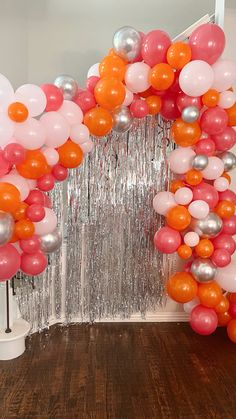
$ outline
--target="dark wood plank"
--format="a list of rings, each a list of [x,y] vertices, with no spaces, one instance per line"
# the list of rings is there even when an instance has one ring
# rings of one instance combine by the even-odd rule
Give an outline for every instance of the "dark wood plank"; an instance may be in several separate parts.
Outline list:
[[[23,356],[15,360],[0,363],[0,419],[14,418],[107,419],[129,419],[208,418],[221,419],[236,418],[236,346],[229,341],[223,329],[218,329],[214,336],[202,337],[193,333],[187,324],[115,323],[88,325],[73,325],[68,327],[54,326],[46,333],[33,335],[28,341],[27,350]]]

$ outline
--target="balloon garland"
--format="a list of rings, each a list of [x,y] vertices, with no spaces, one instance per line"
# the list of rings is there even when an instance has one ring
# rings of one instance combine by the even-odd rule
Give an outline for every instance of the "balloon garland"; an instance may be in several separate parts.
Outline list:
[[[58,76],[54,83],[41,85],[25,84],[14,92],[10,82],[0,74],[0,282],[10,279],[19,269],[27,275],[39,275],[47,266],[47,254],[57,250],[61,244],[61,235],[48,193],[56,183],[67,179],[68,170],[79,166],[86,154],[92,151],[94,145],[89,136],[103,137],[113,130],[119,134],[130,130],[134,119],[159,114],[164,118],[173,121],[171,135],[178,148],[171,152],[169,159],[170,168],[177,178],[171,182],[170,191],[160,191],[153,200],[155,212],[166,217],[166,226],[155,233],[154,244],[157,250],[168,254],[177,252],[180,258],[188,261],[183,271],[173,275],[167,282],[167,293],[176,301],[184,304],[184,310],[190,314],[190,324],[196,332],[206,335],[214,332],[218,324],[226,326],[231,340],[236,342],[236,264],[230,260],[236,246],[232,235],[236,234],[235,193],[228,188],[231,180],[228,172],[236,166],[236,157],[230,150],[236,142],[236,97],[231,87],[236,78],[236,64],[226,60],[219,60],[225,45],[225,37],[221,28],[209,22],[196,28],[187,42],[172,43],[170,37],[164,31],[155,30],[145,34],[130,27],[123,27],[116,32],[113,39],[113,47],[100,63],[94,64],[88,71],[85,90],[80,88],[71,76]]]

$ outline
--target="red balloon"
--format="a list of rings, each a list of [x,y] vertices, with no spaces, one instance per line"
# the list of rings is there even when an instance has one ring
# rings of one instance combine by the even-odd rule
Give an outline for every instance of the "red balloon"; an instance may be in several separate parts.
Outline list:
[[[20,262],[21,258],[19,253],[16,249],[12,244],[6,244],[0,247],[0,281],[5,281],[9,279],[16,274],[16,273],[20,267]]]
[[[196,107],[200,110],[202,106],[202,104],[201,97],[193,97],[189,96],[182,92],[183,93],[179,93],[176,99],[176,103],[178,108],[180,112],[186,107],[192,106]]]
[[[221,233],[221,234],[211,240],[213,244],[215,249],[222,249],[226,250],[231,256],[233,254],[236,248],[236,244],[234,240],[231,235]]]
[[[216,135],[224,131],[227,125],[228,121],[228,117],[227,112],[223,109],[217,106],[213,107],[206,110],[205,110],[202,115],[200,120],[200,124],[202,131],[203,131],[210,135]]]
[[[207,183],[203,182],[201,182],[201,183],[193,188],[193,200],[203,200],[208,203],[210,209],[214,209],[217,204],[219,200],[219,195],[215,188],[211,185]]]
[[[38,275],[44,271],[47,266],[47,258],[43,252],[42,251],[38,251],[35,253],[31,254],[23,253],[21,257],[21,264],[20,268],[25,274],[34,276]]]
[[[225,44],[225,36],[223,31],[218,25],[211,23],[206,23],[201,25],[194,30],[190,36],[189,40],[189,44],[191,48],[192,54],[192,60],[202,60],[208,63],[208,64],[212,64],[216,62],[219,57],[220,57],[224,50]]]
[[[224,200],[233,202],[235,206],[236,204],[236,195],[232,190],[228,189],[228,190],[219,193],[219,199],[220,201]]]
[[[196,154],[204,154],[208,156],[212,156],[214,154],[215,150],[215,142],[211,139],[208,137],[209,138],[200,139],[195,146],[195,150]]]
[[[25,158],[26,154],[26,152],[25,150],[20,144],[16,143],[11,143],[7,145],[6,145],[3,152],[3,156],[5,160],[12,164],[19,164],[23,162]]]
[[[164,253],[170,254],[175,252],[181,244],[181,236],[179,232],[167,226],[165,226],[155,233],[154,240],[154,244],[156,249],[161,252]]]
[[[86,84],[87,90],[89,90],[92,94],[94,91],[94,89],[97,83],[100,79],[99,77],[95,76],[91,76],[86,80]]]
[[[37,204],[44,205],[45,200],[44,195],[42,192],[35,189],[33,190],[31,190],[28,196],[25,201],[28,205]]]
[[[206,307],[202,305],[198,305],[192,309],[190,316],[190,324],[193,330],[197,333],[201,335],[210,335],[216,330],[218,322],[218,318],[216,313],[214,309]]]
[[[232,318],[236,318],[236,303],[230,303],[230,306],[228,311],[230,315]]]
[[[47,103],[45,111],[47,112],[52,111],[57,111],[61,106],[64,100],[62,92],[58,87],[53,84],[42,84],[40,87],[44,92],[46,96],[47,100]]]
[[[223,249],[216,249],[213,254],[211,258],[212,262],[218,267],[224,267],[228,265],[231,261],[231,256],[229,252],[227,250]]]
[[[42,220],[45,216],[45,210],[43,205],[39,204],[31,204],[33,205],[29,205],[26,210],[26,215],[30,220],[34,222],[38,222]]]
[[[175,71],[174,76],[174,81],[173,83],[168,90],[168,92],[177,94],[181,93],[181,89],[179,83],[179,79],[180,71]]]
[[[167,92],[162,98],[162,104],[160,112],[161,116],[166,119],[170,120],[174,120],[180,116],[181,114],[177,106],[176,101],[176,97],[177,97],[175,93],[171,93]]]
[[[236,143],[236,134],[235,130],[231,127],[226,127],[224,131],[216,135],[214,135],[213,134],[212,139],[215,143],[215,146],[216,150],[221,151],[226,151],[232,148]]]
[[[130,110],[133,117],[138,118],[143,118],[148,115],[149,108],[145,100],[137,99],[133,101],[130,106]]]
[[[232,217],[224,219],[223,222],[223,226],[222,233],[233,235],[235,235],[236,233],[236,215],[233,215]]]
[[[88,90],[84,90],[84,91],[79,92],[75,100],[74,101],[81,109],[83,112],[84,113],[85,113],[96,106],[96,101],[94,96],[92,92]]]
[[[57,181],[63,181],[67,178],[68,174],[68,169],[64,167],[59,164],[57,164],[53,167],[52,171],[52,175],[54,176]]]
[[[4,176],[6,174],[10,171],[11,166],[10,162],[5,159],[4,157],[4,153],[1,149],[0,152],[0,177]]]
[[[24,240],[20,240],[19,245],[20,243],[20,247],[24,253],[31,254],[37,253],[40,248],[40,241],[39,236],[35,235],[34,235],[29,238]]]
[[[50,196],[44,195],[44,202],[45,200],[44,205],[45,207],[52,208],[52,203],[50,198],[48,197]]]
[[[37,187],[41,190],[47,192],[53,189],[54,188],[55,180],[54,176],[51,174],[46,174],[37,180]]]
[[[142,44],[142,49],[141,51],[143,59],[148,65],[152,67],[157,64],[166,62],[166,54],[168,49],[171,44],[171,40],[169,36],[166,32],[159,30],[154,30],[147,33],[144,37]]]

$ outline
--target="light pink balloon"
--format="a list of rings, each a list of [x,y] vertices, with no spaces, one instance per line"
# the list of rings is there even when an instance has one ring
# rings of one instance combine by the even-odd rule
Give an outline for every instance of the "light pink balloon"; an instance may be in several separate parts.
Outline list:
[[[80,148],[81,148],[84,154],[90,153],[93,149],[94,148],[94,144],[92,140],[89,139],[88,141],[81,144],[80,143]]]
[[[179,188],[175,193],[174,197],[176,202],[181,205],[185,205],[189,204],[192,200],[193,196],[193,193],[191,189],[187,187],[182,187],[184,188]]]
[[[196,306],[200,304],[200,300],[196,297],[195,298],[188,302],[183,304],[183,308],[186,313],[190,314],[191,312]]]
[[[122,105],[127,106],[128,106],[132,103],[133,99],[134,96],[132,92],[125,87],[125,98],[122,104]]]
[[[187,232],[184,236],[184,243],[189,246],[191,247],[195,247],[197,244],[198,246],[198,244],[200,240],[199,236],[196,232],[190,231],[191,232]]]
[[[46,139],[45,144],[50,147],[58,147],[66,142],[69,136],[70,132],[70,127],[68,122],[60,113],[53,111],[51,112],[45,113],[40,119],[46,132]]]
[[[214,75],[214,79],[211,88],[216,90],[220,92],[227,90],[232,86],[236,79],[236,63],[233,62],[228,60],[218,60],[217,62],[213,64],[212,68]]]
[[[0,179],[1,182],[4,182],[9,183],[13,185],[19,190],[21,199],[23,201],[26,199],[29,194],[30,190],[29,186],[25,178],[24,178],[18,174],[14,171],[13,171],[8,174],[4,176]]]
[[[153,200],[153,207],[156,212],[161,215],[167,215],[165,214],[169,211],[168,210],[176,206],[177,204],[174,197],[174,194],[170,192],[166,191],[162,191],[157,193]]]
[[[192,148],[186,147],[179,147],[171,152],[170,154],[169,161],[171,171],[176,174],[183,174],[187,172],[187,171],[191,169],[191,163],[196,154],[195,153]]]
[[[179,78],[179,84],[181,88],[184,93],[190,96],[200,96],[207,92],[211,87],[213,82],[214,76],[213,70],[209,64],[204,61],[200,60],[194,60],[185,65],[183,69],[181,70]]]
[[[150,67],[145,63],[141,62],[137,62],[129,65],[126,71],[125,78],[125,82],[128,89],[133,93],[142,92],[146,90],[150,87],[149,78]]]
[[[0,116],[0,147],[4,146],[10,143],[14,132],[15,123],[13,123],[10,119],[5,113],[1,113]],[[0,92],[0,98],[1,96],[1,90]]]
[[[37,184],[37,181],[34,179],[26,179],[28,185],[30,189],[31,191],[31,189],[35,189]]]
[[[23,103],[27,108],[31,117],[37,116],[41,114],[42,114],[46,107],[47,101],[47,100],[46,96],[44,92],[39,86],[32,84],[26,84],[21,86],[16,90],[15,95],[15,101],[17,101]]]
[[[58,163],[59,159],[59,153],[54,148],[50,147],[46,147],[41,150],[47,161],[48,165],[53,166]]]
[[[92,65],[89,69],[87,74],[87,78],[91,77],[92,76],[100,77],[99,68],[100,63],[96,63]]]
[[[88,127],[83,124],[75,124],[71,126],[70,133],[70,137],[72,141],[79,145],[88,141],[89,139],[90,133]]]
[[[214,156],[210,156],[208,159],[208,164],[206,168],[202,171],[203,177],[208,180],[212,180],[216,179],[222,175],[224,171],[224,164],[222,160],[218,157]]]
[[[0,112],[5,112],[10,104],[11,103],[15,101],[14,91],[12,86],[8,79],[4,76],[5,75],[0,74]]]
[[[214,181],[214,185],[215,189],[219,192],[223,192],[229,188],[229,181],[224,177],[220,177],[218,178]]]
[[[53,211],[52,209],[45,207],[45,216],[42,221],[34,223],[35,229],[35,234],[40,235],[45,235],[51,233],[56,227],[57,223],[57,219],[56,215]]]
[[[83,113],[81,109],[77,104],[73,102],[68,100],[64,100],[62,105],[58,111],[68,122],[70,125],[74,124],[78,124],[82,123],[83,119]]]
[[[217,271],[215,278],[216,281],[225,291],[230,292],[236,292],[236,261],[232,261],[229,265],[223,268],[218,268]]]
[[[209,206],[206,201],[200,200],[195,200],[188,206],[188,210],[191,216],[197,219],[204,219],[209,213]]]
[[[227,109],[233,106],[236,101],[236,96],[234,92],[230,91],[225,91],[221,93],[220,92],[220,96],[219,100],[218,105],[219,106],[224,109]]]
[[[16,139],[18,143],[22,145],[25,149],[32,150],[41,148],[44,144],[46,140],[46,133],[44,128],[41,122],[33,118],[29,118],[26,122],[15,124],[14,138]]]

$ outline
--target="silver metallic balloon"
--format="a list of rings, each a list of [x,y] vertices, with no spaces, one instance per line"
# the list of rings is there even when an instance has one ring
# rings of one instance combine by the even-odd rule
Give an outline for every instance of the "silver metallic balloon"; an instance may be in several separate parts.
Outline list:
[[[199,154],[194,157],[192,161],[192,167],[197,170],[203,170],[207,167],[208,163],[208,156],[203,154]]]
[[[123,133],[129,130],[131,127],[133,120],[131,113],[128,107],[122,105],[115,108],[112,113],[113,123],[113,130],[118,133]]]
[[[182,110],[182,112],[181,116],[184,121],[190,123],[195,122],[199,117],[199,109],[197,107],[193,106],[188,106]]]
[[[141,43],[142,45],[141,37],[139,32],[133,28],[128,26],[123,26],[125,27],[122,27],[116,31],[113,37],[113,48],[117,55],[130,62],[134,61],[139,55],[141,50]]]
[[[210,282],[214,279],[217,272],[217,267],[210,261],[212,260],[199,258],[193,261],[191,266],[190,271],[197,282],[204,283]]]
[[[0,211],[0,246],[1,246],[7,243],[11,238],[13,233],[14,225],[14,220],[11,214],[7,213],[3,211]]]
[[[216,213],[212,212],[211,212],[203,219],[193,219],[191,223],[191,227],[200,237],[205,238],[213,238],[217,236],[220,232],[222,228],[223,224],[222,220]]]
[[[78,90],[78,85],[75,79],[68,75],[60,75],[55,79],[54,84],[55,85],[62,91],[64,99],[67,100],[72,100],[76,97]]]
[[[227,172],[233,170],[236,166],[236,157],[234,153],[227,151],[224,152],[219,154],[218,157],[223,161],[224,165],[224,170]]]
[[[62,241],[61,233],[57,228],[51,233],[47,234],[40,237],[41,245],[41,250],[42,250],[46,253],[51,253],[59,249],[61,245]]]

